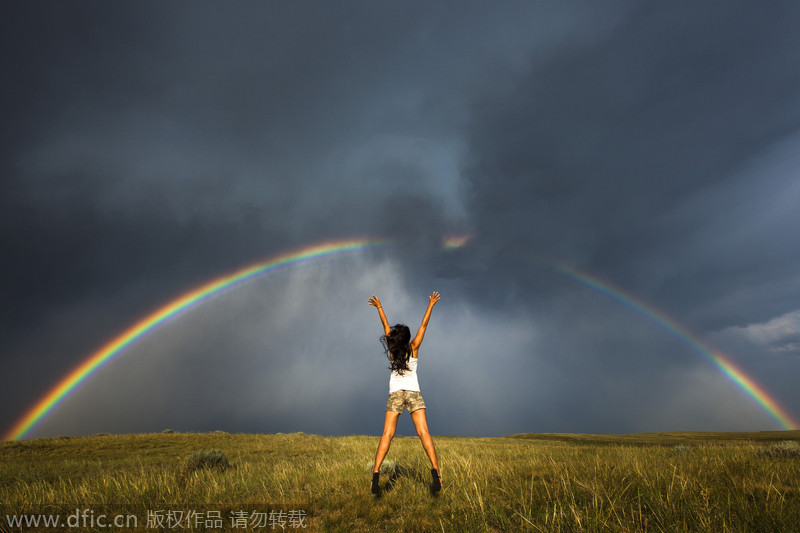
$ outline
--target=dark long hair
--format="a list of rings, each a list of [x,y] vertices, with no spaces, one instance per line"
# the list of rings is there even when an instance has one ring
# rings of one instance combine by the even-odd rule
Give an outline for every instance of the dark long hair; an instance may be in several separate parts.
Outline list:
[[[386,355],[390,362],[390,370],[398,372],[401,376],[405,370],[409,370],[408,361],[411,353],[410,340],[410,329],[405,324],[397,324],[391,327],[389,334],[381,337],[380,340],[384,348]]]

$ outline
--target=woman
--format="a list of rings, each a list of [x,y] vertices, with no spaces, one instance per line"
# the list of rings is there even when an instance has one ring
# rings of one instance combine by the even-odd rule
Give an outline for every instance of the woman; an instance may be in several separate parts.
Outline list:
[[[399,416],[408,408],[422,445],[431,462],[432,489],[435,493],[441,489],[441,479],[434,445],[428,430],[425,405],[421,395],[416,372],[420,345],[424,337],[433,306],[440,300],[439,292],[434,291],[429,298],[429,302],[421,324],[414,339],[410,340],[410,330],[406,325],[400,324],[390,327],[378,298],[374,295],[368,300],[369,304],[377,308],[385,333],[381,340],[391,364],[390,389],[386,408],[384,430],[377,449],[371,488],[372,493],[379,494],[379,473],[380,467],[388,451],[395,432]]]

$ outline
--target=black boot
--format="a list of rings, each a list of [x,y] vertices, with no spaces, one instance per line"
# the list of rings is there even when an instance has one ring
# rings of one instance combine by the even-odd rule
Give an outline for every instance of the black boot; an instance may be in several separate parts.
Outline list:
[[[432,468],[431,471],[432,481],[431,490],[435,493],[441,490],[442,486],[441,485],[441,481],[439,475],[438,470]]]
[[[379,483],[379,479],[380,473],[378,472],[374,472],[373,475],[372,479],[371,492],[376,495],[379,494],[380,490]]]

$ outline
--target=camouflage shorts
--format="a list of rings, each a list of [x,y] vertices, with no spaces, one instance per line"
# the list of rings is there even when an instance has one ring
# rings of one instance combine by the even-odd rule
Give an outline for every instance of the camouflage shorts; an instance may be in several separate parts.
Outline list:
[[[417,410],[426,408],[424,401],[420,392],[418,391],[400,390],[390,393],[386,405],[386,411],[392,411],[402,414],[405,408],[408,408],[409,414]]]

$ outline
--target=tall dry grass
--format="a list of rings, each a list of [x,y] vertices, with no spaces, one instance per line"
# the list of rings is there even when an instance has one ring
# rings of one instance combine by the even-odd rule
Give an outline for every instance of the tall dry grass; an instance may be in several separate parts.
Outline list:
[[[329,437],[301,434],[273,435],[186,434],[108,435],[0,443],[0,496],[3,524],[7,513],[74,512],[77,507],[112,513],[136,512],[143,527],[146,510],[169,509],[220,510],[230,529],[229,513],[238,509],[301,510],[306,514],[304,531],[664,531],[800,531],[800,458],[779,450],[795,448],[778,442],[800,440],[800,432],[780,432],[773,434],[702,434],[653,434],[641,437],[530,435],[519,438],[435,437],[444,486],[438,497],[429,493],[430,466],[417,438],[396,436],[386,460],[395,462],[382,477],[382,495],[377,499],[370,493],[371,465],[378,438],[365,436]],[[230,464],[224,468],[205,468],[196,459],[198,452],[212,450],[216,459],[221,452]],[[266,526],[252,531],[280,530]]]

